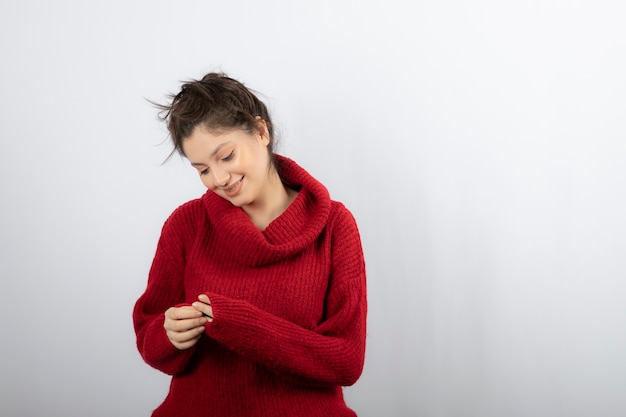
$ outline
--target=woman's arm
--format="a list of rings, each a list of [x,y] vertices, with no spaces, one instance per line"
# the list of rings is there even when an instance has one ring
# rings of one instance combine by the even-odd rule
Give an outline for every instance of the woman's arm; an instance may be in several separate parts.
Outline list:
[[[188,307],[175,310],[171,307],[184,307],[184,276],[186,253],[188,242],[192,242],[195,228],[194,205],[191,201],[177,209],[164,224],[148,278],[147,288],[135,305],[133,313],[133,319],[137,340],[137,347],[143,359],[151,366],[165,373],[172,375],[183,371],[186,367],[195,347],[195,343],[188,344],[171,341],[167,334],[173,330],[164,328],[166,310],[171,316],[179,313],[186,317],[179,317],[194,320],[203,324],[207,321],[200,316],[196,317],[183,313],[194,310]]]
[[[342,205],[331,221],[332,247],[331,252],[332,262],[324,321],[313,329],[306,329],[289,321],[266,312],[246,302],[211,293],[206,294],[210,300],[214,319],[205,326],[207,335],[242,355],[303,384],[332,385],[352,385],[361,375],[364,362],[367,311],[365,266],[359,234],[353,217]]]

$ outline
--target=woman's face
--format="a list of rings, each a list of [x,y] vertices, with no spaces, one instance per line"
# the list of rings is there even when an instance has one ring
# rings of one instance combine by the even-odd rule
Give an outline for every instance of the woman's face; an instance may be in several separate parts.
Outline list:
[[[270,158],[267,147],[269,143],[269,136],[266,129],[262,129],[260,133],[251,134],[239,129],[222,132],[209,132],[204,126],[197,126],[189,137],[183,141],[183,150],[186,157],[197,170],[204,185],[211,190],[234,205],[242,208],[248,205],[252,205],[267,189]]]

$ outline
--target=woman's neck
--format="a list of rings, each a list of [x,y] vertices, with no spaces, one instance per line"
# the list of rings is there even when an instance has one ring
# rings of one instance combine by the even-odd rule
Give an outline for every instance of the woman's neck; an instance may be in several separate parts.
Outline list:
[[[283,184],[278,174],[273,170],[268,179],[263,195],[253,204],[243,207],[244,212],[246,213],[258,229],[262,231],[274,220],[282,214],[295,199],[298,193],[297,191],[287,187]]]

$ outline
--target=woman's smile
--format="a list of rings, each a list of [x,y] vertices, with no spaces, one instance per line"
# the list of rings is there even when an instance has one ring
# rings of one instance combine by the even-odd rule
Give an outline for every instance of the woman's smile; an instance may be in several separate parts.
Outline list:
[[[233,197],[237,195],[240,191],[243,185],[243,181],[245,177],[246,176],[242,176],[240,180],[239,180],[234,184],[231,187],[224,189],[225,194],[229,197]]]

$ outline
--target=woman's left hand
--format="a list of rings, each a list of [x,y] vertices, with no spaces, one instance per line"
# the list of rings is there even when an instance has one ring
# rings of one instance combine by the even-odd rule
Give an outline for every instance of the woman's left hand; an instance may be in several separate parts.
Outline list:
[[[204,294],[200,294],[198,297],[198,301],[192,303],[192,306],[206,316],[209,322],[213,321],[213,311],[208,296]]]

